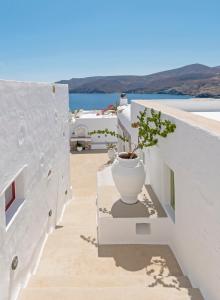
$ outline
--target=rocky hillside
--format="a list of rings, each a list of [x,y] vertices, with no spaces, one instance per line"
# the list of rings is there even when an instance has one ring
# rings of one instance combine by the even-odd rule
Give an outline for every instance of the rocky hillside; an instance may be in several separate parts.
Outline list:
[[[199,64],[192,64],[179,68],[144,76],[132,76],[134,75],[126,76],[102,76],[82,78],[73,78],[69,80],[62,80],[58,83],[64,83],[69,85],[69,91],[72,93],[109,93],[116,92],[139,93],[160,93],[179,94],[183,94],[201,97],[220,97],[220,67],[210,67]]]

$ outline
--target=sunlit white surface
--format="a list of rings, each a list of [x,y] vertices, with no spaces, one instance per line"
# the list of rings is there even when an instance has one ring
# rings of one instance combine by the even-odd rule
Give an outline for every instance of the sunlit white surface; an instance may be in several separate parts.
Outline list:
[[[216,112],[193,112],[193,114],[199,115],[207,118],[210,119],[218,121],[220,121],[220,111],[218,112],[214,111]]]

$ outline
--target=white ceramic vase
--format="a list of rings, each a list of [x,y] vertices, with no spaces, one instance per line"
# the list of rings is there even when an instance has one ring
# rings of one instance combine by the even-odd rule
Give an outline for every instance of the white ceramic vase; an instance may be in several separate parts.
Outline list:
[[[141,193],[145,180],[145,176],[146,176],[143,163],[139,157],[132,159],[124,159],[119,156],[124,153],[119,153],[116,158],[112,166],[112,174],[115,185],[119,192],[121,196],[121,200],[125,203],[129,204],[133,204],[137,202],[137,198],[139,193]]]

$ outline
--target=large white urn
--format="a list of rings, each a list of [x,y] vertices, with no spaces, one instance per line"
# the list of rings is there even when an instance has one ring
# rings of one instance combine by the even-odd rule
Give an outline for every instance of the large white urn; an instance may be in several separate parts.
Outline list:
[[[121,158],[127,154],[123,152],[118,154],[112,166],[112,174],[115,185],[119,192],[121,196],[121,200],[125,203],[129,204],[133,204],[137,202],[137,198],[139,193],[141,193],[145,180],[145,173],[144,166],[142,160],[138,157],[131,159]]]

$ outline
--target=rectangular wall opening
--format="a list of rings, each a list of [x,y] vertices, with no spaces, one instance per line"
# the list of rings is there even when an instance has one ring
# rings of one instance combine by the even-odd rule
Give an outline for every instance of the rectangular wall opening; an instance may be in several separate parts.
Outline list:
[[[173,210],[175,211],[175,178],[173,170],[170,169],[170,204]]]
[[[15,216],[25,199],[25,173],[26,167],[23,168],[23,169],[19,171],[11,181],[6,187],[1,194],[0,198],[1,198],[4,204],[5,214],[5,223],[6,227],[8,226]]]
[[[15,199],[16,195],[15,186],[15,181],[13,181],[6,190],[5,193],[5,211],[7,211],[13,203]]]
[[[174,223],[175,221],[175,212],[176,204],[175,185],[175,174],[174,172],[169,166],[165,165],[164,171],[164,188],[165,204],[165,208],[167,213],[171,218]]]
[[[136,234],[141,235],[147,235],[151,233],[151,228],[150,223],[136,223]]]

